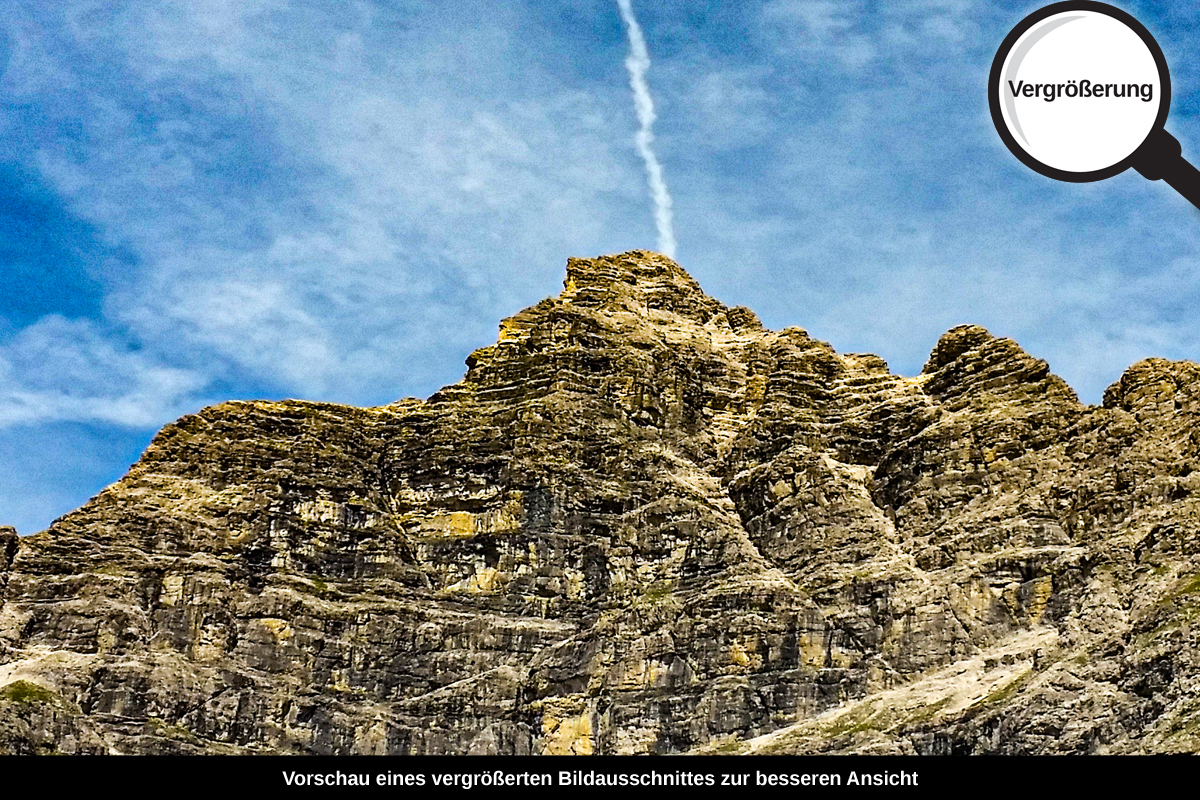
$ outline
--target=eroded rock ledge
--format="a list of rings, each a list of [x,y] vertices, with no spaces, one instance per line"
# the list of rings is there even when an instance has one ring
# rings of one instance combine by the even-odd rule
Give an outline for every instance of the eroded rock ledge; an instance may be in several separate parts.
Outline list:
[[[584,753],[751,752],[1148,752],[1197,750],[1200,673],[1193,622],[1200,605],[1197,529],[1199,367],[1155,358],[1135,365],[1106,393],[1104,407],[1087,407],[1039,360],[977,326],[955,328],[940,339],[920,376],[896,377],[877,356],[841,354],[797,328],[769,332],[748,309],[723,307],[666,257],[641,251],[568,262],[564,292],[502,322],[498,342],[471,354],[464,380],[429,397],[371,409],[302,402],[232,402],[166,426],[127,476],[43,533],[22,539],[0,528],[0,752]]]

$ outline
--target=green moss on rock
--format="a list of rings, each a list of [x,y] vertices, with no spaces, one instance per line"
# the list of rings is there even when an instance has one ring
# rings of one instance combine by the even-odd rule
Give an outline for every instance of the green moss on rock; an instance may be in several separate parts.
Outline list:
[[[0,699],[19,704],[48,703],[55,703],[59,698],[55,693],[39,685],[23,680],[19,680],[0,688]]]

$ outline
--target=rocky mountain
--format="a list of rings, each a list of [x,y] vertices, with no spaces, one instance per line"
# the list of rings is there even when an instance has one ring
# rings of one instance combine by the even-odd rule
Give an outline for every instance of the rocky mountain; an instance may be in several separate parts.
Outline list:
[[[940,338],[920,376],[895,376],[878,356],[841,354],[797,328],[767,331],[750,310],[722,306],[668,258],[642,251],[568,262],[564,292],[502,322],[498,341],[471,354],[465,378],[428,398],[366,409],[311,402],[228,402],[167,425],[125,477],[42,533],[24,538],[0,530],[0,751],[84,753],[645,753],[716,752],[1029,753],[1200,751],[1200,534],[1200,366],[1154,359],[1135,364],[1105,394],[1103,407],[1087,406],[1039,360],[977,326],[957,327]]]

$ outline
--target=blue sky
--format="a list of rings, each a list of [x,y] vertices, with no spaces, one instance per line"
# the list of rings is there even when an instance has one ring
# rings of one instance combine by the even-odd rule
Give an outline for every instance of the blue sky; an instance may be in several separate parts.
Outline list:
[[[494,340],[499,319],[560,291],[566,258],[656,246],[654,213],[634,138],[637,126],[624,62],[629,46],[615,1],[459,2],[268,0],[7,0],[0,18],[0,522],[33,533],[121,476],[161,424],[224,399],[292,397],[370,405],[430,393],[462,376],[467,353]],[[656,106],[655,145],[673,200],[679,262],[717,299],[753,307],[772,328],[798,324],[844,352],[878,352],[900,374],[916,374],[942,331],[968,321],[1016,339],[1093,403],[1131,362],[1147,356],[1194,359],[1200,354],[1200,213],[1164,186],[1130,172],[1096,185],[1060,184],[1029,171],[1004,149],[987,114],[986,76],[999,41],[1037,3],[784,0],[634,3],[653,62],[647,77]],[[1200,58],[1188,44],[1200,36],[1200,5],[1120,2],[1155,34],[1172,67],[1173,101],[1168,127],[1200,161]]]

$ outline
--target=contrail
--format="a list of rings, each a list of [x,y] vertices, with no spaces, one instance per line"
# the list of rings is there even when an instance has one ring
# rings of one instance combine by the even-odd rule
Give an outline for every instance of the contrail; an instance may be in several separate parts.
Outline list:
[[[671,258],[675,257],[676,241],[673,226],[673,202],[665,181],[662,166],[657,157],[652,146],[654,139],[652,128],[656,117],[653,103],[646,80],[646,74],[650,66],[650,59],[642,30],[635,16],[630,0],[617,0],[620,13],[626,25],[630,44],[630,54],[625,62],[629,74],[635,109],[639,124],[639,129],[635,137],[636,146],[645,164],[650,191],[654,202],[659,251]]]

